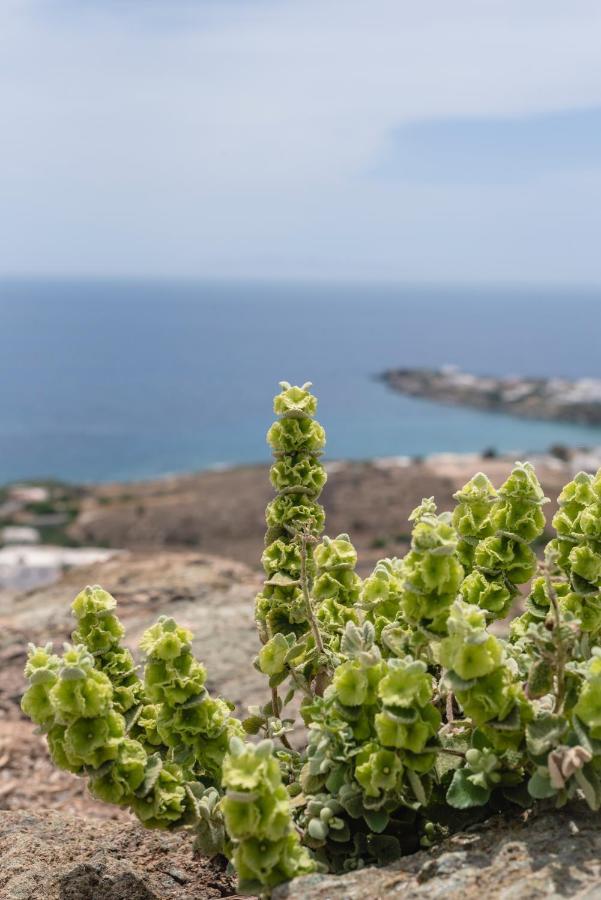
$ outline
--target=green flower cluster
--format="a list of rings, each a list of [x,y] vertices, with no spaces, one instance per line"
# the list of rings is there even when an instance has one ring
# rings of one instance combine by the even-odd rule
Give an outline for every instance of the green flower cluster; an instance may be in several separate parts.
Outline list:
[[[559,509],[552,521],[558,537],[549,543],[549,553],[568,579],[571,588],[562,599],[562,606],[580,620],[583,630],[594,636],[601,634],[601,477],[599,472],[595,478],[581,471],[562,491],[558,499]]]
[[[165,792],[161,758],[153,763],[142,744],[128,736],[125,719],[115,703],[111,682],[107,675],[95,667],[94,658],[83,645],[74,647],[67,645],[62,658],[53,655],[48,648],[30,648],[26,671],[30,686],[23,696],[22,705],[24,712],[46,732],[51,757],[57,766],[75,773],[88,775],[91,793],[100,799],[119,805],[129,806],[148,826],[165,827],[181,818],[186,813],[186,797],[181,777]]]
[[[174,619],[162,616],[142,637],[140,645],[147,657],[144,673],[145,695],[151,704],[155,704],[156,730],[163,744],[177,752],[180,763],[204,783],[219,784],[221,779],[221,767],[231,737],[244,733],[240,724],[231,714],[232,707],[222,700],[210,697],[205,687],[206,671],[193,655],[191,648],[192,633],[176,624]]]
[[[589,738],[595,741],[601,741],[601,648],[595,647],[591,658],[586,668],[584,682],[576,705],[573,711],[575,717],[586,727]]]
[[[313,586],[312,595],[316,605],[316,618],[326,643],[334,650],[339,650],[341,637],[348,621],[358,624],[358,615],[355,608],[360,598],[362,581],[355,571],[357,560],[357,553],[349,538],[345,533],[333,539],[325,537],[322,543],[316,547],[314,555],[317,571]]]
[[[371,575],[364,581],[361,593],[361,607],[364,611],[366,620],[374,625],[379,644],[383,629],[397,621],[401,611],[401,599],[404,583],[403,560],[394,557],[380,560],[376,565]]]
[[[459,535],[458,548],[459,558],[467,573],[471,572],[475,564],[474,559],[476,548],[481,541],[493,534],[494,529],[490,515],[492,506],[498,499],[497,493],[487,476],[480,472],[474,476],[457,492],[453,495],[457,503],[452,515],[452,523]]]
[[[273,743],[267,739],[253,747],[234,737],[231,741],[229,752],[224,761],[223,772],[223,785],[226,792],[221,804],[225,825],[232,844],[232,858],[239,878],[241,890],[247,892],[262,892],[294,877],[315,871],[315,865],[308,852],[301,844],[292,822],[288,792],[282,781],[279,764],[273,753]]]
[[[130,651],[120,645],[124,632],[124,628],[115,614],[116,600],[99,585],[86,587],[73,601],[71,609],[77,620],[77,626],[72,635],[73,644],[83,644],[94,657],[96,667],[106,674],[112,683],[114,704],[123,714],[142,703],[143,686],[136,673],[134,661]]]
[[[147,655],[144,683],[137,678],[130,653],[118,645],[124,631],[114,612],[115,600],[98,585],[80,592],[72,607],[79,622],[74,637],[86,642],[74,646],[66,645],[62,658],[52,653],[51,647],[30,648],[25,673],[30,685],[22,698],[22,710],[46,732],[51,755],[57,766],[88,777],[91,794],[102,800],[130,808],[146,826],[162,828],[195,825],[200,843],[214,852],[222,848],[206,841],[206,833],[218,827],[219,813],[206,817],[207,790],[221,783],[222,764],[231,737],[243,733],[241,724],[231,716],[231,707],[222,700],[210,698],[204,686],[205,670],[191,655],[191,633],[178,626],[173,619],[163,617],[143,635],[141,646]]]
[[[449,514],[436,515],[436,506],[432,498],[425,500],[412,512],[410,519],[414,524],[410,551],[405,558],[403,564],[404,586],[401,601],[402,616],[412,628],[421,628],[436,634],[446,634],[446,622],[451,604],[456,597],[463,579],[464,571],[457,554],[458,539]]]
[[[505,618],[518,591],[517,585],[528,582],[536,571],[537,559],[531,545],[544,531],[545,519],[541,507],[547,501],[530,463],[517,463],[495,498],[491,484],[483,475],[476,476],[456,495],[459,503],[454,515],[454,520],[462,539],[461,553],[466,565],[473,569],[462,582],[461,593],[465,601],[478,606],[485,611],[489,619]]]
[[[319,459],[325,444],[325,433],[322,427],[314,418],[318,401],[309,391],[310,383],[296,388],[282,381],[282,391],[274,398],[274,411],[279,418],[268,431],[267,440],[273,450],[275,461],[270,470],[270,479],[278,495],[266,509],[266,547],[262,560],[266,576],[264,588],[256,598],[255,613],[263,643],[278,632],[301,634],[307,630],[307,608],[301,584],[301,549],[299,535],[306,538],[306,575],[311,578],[315,572],[311,543],[322,532],[325,519],[323,507],[317,502],[326,480],[325,470]]]
[[[449,636],[442,640],[438,649],[439,662],[446,671],[445,680],[454,693],[465,714],[478,726],[488,726],[483,729],[495,747],[511,746],[516,740],[518,745],[522,738],[524,723],[531,718],[531,712],[517,677],[517,673],[507,662],[502,645],[498,639],[487,632],[485,615],[483,611],[459,599],[453,604],[447,621]]]

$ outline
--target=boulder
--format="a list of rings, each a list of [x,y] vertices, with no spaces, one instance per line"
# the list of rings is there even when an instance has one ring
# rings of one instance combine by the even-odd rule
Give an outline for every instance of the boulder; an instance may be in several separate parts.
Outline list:
[[[538,814],[525,814],[513,819],[496,818],[452,837],[429,851],[422,851],[383,868],[370,867],[338,877],[316,875],[298,879],[276,891],[272,900],[380,900],[397,897],[407,900],[535,900],[539,898],[577,897],[589,900],[601,898],[601,815],[589,811],[583,806],[575,805],[569,809]]]

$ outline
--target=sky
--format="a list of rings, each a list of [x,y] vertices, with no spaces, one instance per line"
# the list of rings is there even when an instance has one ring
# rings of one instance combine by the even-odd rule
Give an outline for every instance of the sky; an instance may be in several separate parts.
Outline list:
[[[231,0],[4,0],[0,5],[0,276],[51,277],[249,278],[501,283],[601,284],[601,4],[594,0]]]

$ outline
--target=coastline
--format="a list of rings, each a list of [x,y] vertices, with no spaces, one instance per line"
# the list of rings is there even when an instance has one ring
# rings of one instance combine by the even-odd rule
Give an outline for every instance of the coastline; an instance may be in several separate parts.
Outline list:
[[[601,378],[583,378],[576,380],[555,377],[551,378],[537,378],[522,376],[495,377],[474,375],[452,366],[445,366],[438,369],[392,369],[384,372],[378,377],[393,390],[403,395],[455,406],[460,406],[492,412],[500,412],[521,418],[559,422],[597,427],[601,425]]]
[[[0,589],[26,589],[56,580],[66,570],[121,551],[192,550],[243,563],[258,571],[263,546],[265,505],[273,498],[268,463],[214,469],[144,481],[77,486],[53,485],[13,485],[2,488],[0,541]],[[515,460],[524,456],[517,454],[437,453],[420,459],[389,457],[360,461],[334,460],[326,462],[328,480],[322,497],[326,512],[326,532],[331,536],[347,531],[358,550],[360,574],[365,575],[379,558],[405,554],[410,540],[409,514],[425,497],[434,496],[440,510],[453,508],[453,495],[476,471],[484,471],[497,487],[507,476]],[[582,450],[556,447],[553,452],[528,455],[551,502],[545,509],[549,530],[557,496],[564,484],[579,470],[596,471],[601,465],[601,448]]]

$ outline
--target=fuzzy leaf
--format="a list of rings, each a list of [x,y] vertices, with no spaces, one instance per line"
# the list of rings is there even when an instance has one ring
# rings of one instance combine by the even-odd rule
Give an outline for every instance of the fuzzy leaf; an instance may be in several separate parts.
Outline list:
[[[455,771],[454,775],[446,795],[447,802],[453,807],[457,809],[465,809],[478,806],[482,806],[486,804],[490,797],[490,790],[473,784],[469,779],[469,770],[463,768]]]
[[[559,715],[550,714],[540,718],[528,724],[526,731],[526,741],[529,752],[535,757],[544,755],[560,742],[568,727],[567,721]]]

